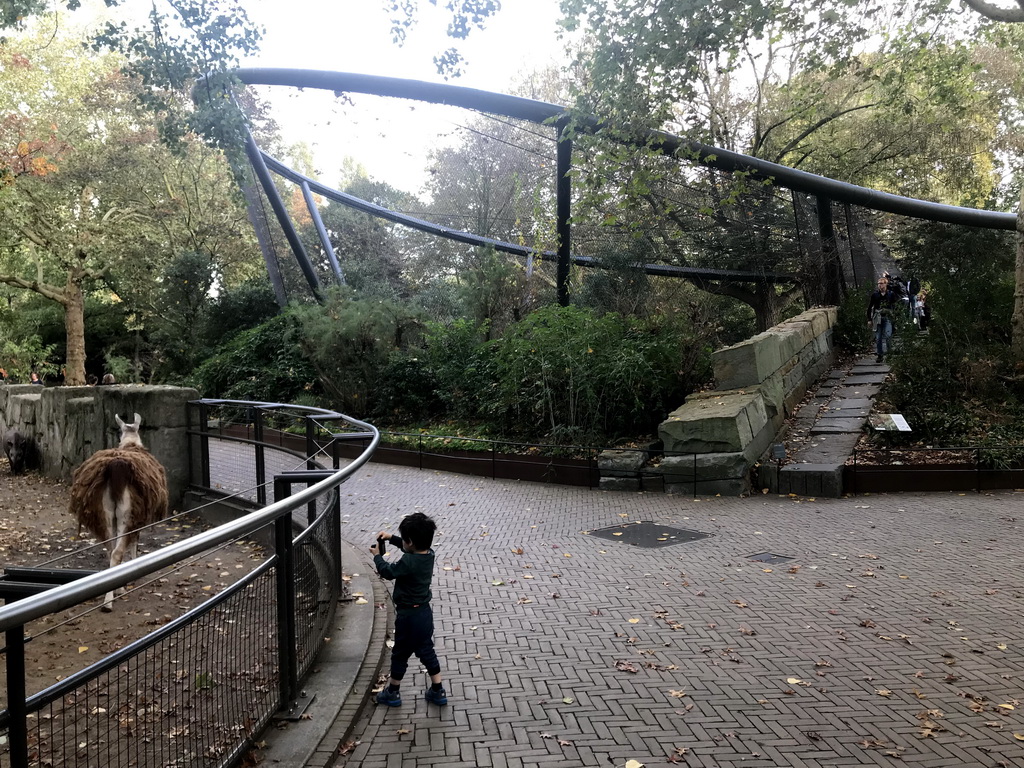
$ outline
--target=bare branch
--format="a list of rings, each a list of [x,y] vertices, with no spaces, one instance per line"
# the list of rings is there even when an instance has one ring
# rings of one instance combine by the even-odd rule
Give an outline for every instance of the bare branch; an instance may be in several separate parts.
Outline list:
[[[32,291],[58,303],[65,304],[67,300],[65,293],[60,288],[36,281],[32,281],[26,280],[15,275],[0,274],[0,282],[12,286]]]

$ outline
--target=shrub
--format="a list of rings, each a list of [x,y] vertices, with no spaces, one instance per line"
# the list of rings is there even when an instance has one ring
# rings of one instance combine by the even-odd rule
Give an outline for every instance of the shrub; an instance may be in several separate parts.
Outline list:
[[[292,402],[306,394],[316,394],[318,379],[316,371],[303,356],[300,346],[296,320],[291,314],[287,313],[270,319],[254,328],[241,331],[225,343],[219,352],[202,363],[193,373],[191,380],[204,397],[265,401]]]
[[[710,351],[679,316],[659,323],[643,322],[613,314],[599,316],[584,308],[552,306],[539,310],[506,331],[505,336],[493,342],[493,386],[485,397],[485,410],[510,433],[562,442],[596,442],[614,436],[641,433],[650,429],[701,380],[707,377]]]

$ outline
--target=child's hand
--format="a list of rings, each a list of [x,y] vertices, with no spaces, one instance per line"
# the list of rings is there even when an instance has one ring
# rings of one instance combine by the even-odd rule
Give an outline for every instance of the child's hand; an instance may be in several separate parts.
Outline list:
[[[373,555],[377,555],[382,553],[379,552],[379,547],[377,543],[374,544],[374,545],[370,547],[370,550]]]
[[[386,531],[381,531],[377,534],[377,538],[380,539],[382,538],[388,541],[392,538],[390,533]]]

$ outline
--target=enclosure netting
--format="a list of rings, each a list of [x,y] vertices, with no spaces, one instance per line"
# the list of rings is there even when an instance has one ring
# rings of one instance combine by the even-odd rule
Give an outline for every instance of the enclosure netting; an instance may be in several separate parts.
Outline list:
[[[514,318],[556,299],[556,196],[556,130],[551,126],[453,107],[359,94],[334,96],[320,92],[300,95],[319,107],[320,120],[306,125],[312,137],[324,128],[326,139],[311,141],[325,167],[293,166],[331,186],[389,209],[438,225],[549,253],[548,257],[506,254],[429,234],[332,202],[319,200],[320,209],[347,284],[361,293],[418,302],[437,320],[504,314]],[[777,282],[772,290],[778,298],[797,284],[796,299],[806,307],[833,303],[836,297],[871,284],[881,272],[895,268],[874,211],[832,202],[833,239],[829,243],[819,230],[818,197],[771,185],[767,180],[707,168],[685,159],[625,151],[599,136],[580,136],[573,146],[572,253],[599,259],[603,268],[572,267],[569,286],[570,300],[602,306],[601,296],[610,292],[619,300],[612,308],[641,315],[651,311],[645,302],[663,302],[682,292],[669,279],[644,275],[644,263],[744,273],[745,278],[727,275],[693,277],[691,281],[703,289],[735,298],[754,293],[757,279],[778,274],[795,276],[796,282]],[[277,180],[304,245],[323,285],[336,283],[325,252],[296,186]],[[279,258],[290,297],[310,292],[292,258]],[[278,253],[289,253],[276,223],[271,225]]]

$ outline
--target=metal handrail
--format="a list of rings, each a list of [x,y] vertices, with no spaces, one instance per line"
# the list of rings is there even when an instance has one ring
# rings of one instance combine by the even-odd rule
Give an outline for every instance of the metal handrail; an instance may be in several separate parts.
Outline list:
[[[379,430],[372,425],[336,412],[307,407],[276,404],[322,415],[325,420],[341,418],[372,433],[371,443],[361,454],[328,478],[298,491],[294,495],[231,522],[108,569],[20,600],[0,608],[0,631],[6,631],[53,613],[58,612],[122,587],[140,578],[209,548],[253,533],[282,516],[307,503],[344,482],[370,459],[380,440]],[[249,406],[267,408],[269,404],[250,401],[200,400],[204,404]]]

